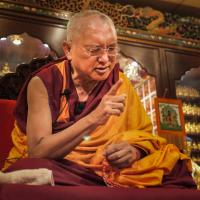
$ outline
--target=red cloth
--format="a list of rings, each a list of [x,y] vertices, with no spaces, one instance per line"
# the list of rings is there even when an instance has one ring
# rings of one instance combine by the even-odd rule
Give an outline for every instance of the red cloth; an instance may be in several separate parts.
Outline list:
[[[0,186],[0,200],[17,200],[15,199],[23,200],[37,200],[35,199],[44,200],[64,200],[68,199],[77,200],[177,200],[181,199],[182,200],[200,200],[200,191],[196,190],[188,189],[179,189],[147,188],[143,189],[125,188],[113,188],[98,186],[53,186],[34,186],[15,184],[5,184]]]
[[[104,185],[105,187],[105,184],[102,179],[102,178],[95,174],[92,170],[88,169],[85,168],[73,162],[64,159],[56,160],[45,159],[35,158],[25,158],[19,160],[8,168],[6,172],[16,171],[15,170],[27,169],[48,168],[46,169],[52,170],[54,179],[56,185],[68,185],[73,186],[92,185]]]
[[[0,169],[2,168],[5,160],[12,146],[13,146],[12,143],[10,135],[11,135],[11,132],[14,126],[14,119],[13,112],[16,102],[15,100],[8,100],[0,99]]]
[[[31,158],[25,158],[19,160],[8,168],[5,172],[9,172],[22,169],[29,169],[46,168],[52,170],[54,179],[56,185],[68,185],[72,186],[93,185],[105,185],[103,179],[97,175],[91,170],[81,166],[73,162],[64,159],[54,160],[47,159]],[[186,167],[185,161],[179,160],[170,174],[164,176],[163,178],[162,185],[155,187],[172,188],[191,188],[193,189],[197,187]]]
[[[196,185],[192,177],[190,172],[189,172],[187,168],[186,163],[184,160],[179,160],[176,164],[172,171],[171,170],[170,174],[164,176],[162,182],[162,186],[160,187],[181,188],[196,188]]]
[[[57,185],[55,186],[33,186],[17,184],[8,184],[0,185],[0,200],[13,200],[17,199],[24,200],[33,200],[37,199],[44,200],[53,200],[57,199],[62,200],[70,199],[77,200],[123,200],[162,200],[179,200],[177,199],[186,200],[200,200],[200,191],[193,189],[155,188],[136,189],[134,188],[112,188],[103,186],[101,178],[96,175],[92,172],[73,163],[65,160],[61,162],[51,160],[39,159],[23,159],[17,161],[14,165],[10,167],[9,171],[14,169],[35,168],[46,167],[53,170],[54,177]],[[178,168],[173,171],[176,172],[182,169]]]

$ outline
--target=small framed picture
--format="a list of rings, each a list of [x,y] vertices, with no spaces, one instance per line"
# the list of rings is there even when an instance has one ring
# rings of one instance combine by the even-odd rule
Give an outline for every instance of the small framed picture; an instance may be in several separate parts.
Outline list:
[[[182,101],[177,99],[159,98],[155,98],[155,108],[156,114],[157,130],[159,135],[164,137],[170,142],[175,144],[181,148],[182,149],[185,145],[185,132],[184,117],[182,109]]]

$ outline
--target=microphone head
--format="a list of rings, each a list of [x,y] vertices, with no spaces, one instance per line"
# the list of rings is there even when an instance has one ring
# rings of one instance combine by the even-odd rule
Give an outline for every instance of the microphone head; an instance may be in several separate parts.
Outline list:
[[[61,96],[65,96],[67,100],[68,100],[71,93],[72,92],[68,89],[65,89],[63,93],[61,93]]]

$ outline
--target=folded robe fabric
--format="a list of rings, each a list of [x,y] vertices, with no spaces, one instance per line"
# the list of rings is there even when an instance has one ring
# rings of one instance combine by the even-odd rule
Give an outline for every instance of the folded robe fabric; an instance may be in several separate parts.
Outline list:
[[[120,116],[111,116],[105,125],[97,127],[90,135],[90,140],[81,142],[72,152],[68,154],[65,158],[74,162],[84,167],[92,169],[95,173],[102,177],[107,185],[118,187],[137,187],[141,188],[145,187],[158,186],[162,184],[163,177],[171,172],[179,160],[185,160],[188,170],[191,171],[191,164],[190,160],[186,155],[182,154],[176,146],[172,144],[167,144],[164,138],[152,135],[151,130],[152,128],[151,123],[139,99],[130,82],[123,73],[119,72],[116,66],[106,81],[97,86],[91,94],[87,102],[85,107],[80,115],[74,116],[73,110],[75,101],[78,98],[72,82],[71,81],[70,64],[65,60],[50,66],[48,66],[35,74],[41,78],[45,85],[49,96],[49,104],[52,114],[53,133],[58,134],[57,132],[67,127],[86,115],[97,106],[103,96],[117,80],[118,75],[124,82],[117,91],[117,95],[123,94],[127,94],[124,111]],[[125,141],[145,151],[148,155],[141,159],[135,162],[129,167],[122,169],[116,169],[109,165],[104,156],[104,152],[107,145],[120,142]],[[6,167],[16,158],[23,157],[27,157],[27,140],[26,136],[23,132],[26,122],[21,119],[26,119],[26,116],[20,117],[19,111],[16,116],[17,122],[12,134],[14,145],[7,160]],[[21,92],[22,102],[18,101],[18,106],[26,106],[26,90],[27,84]],[[69,99],[59,95],[65,88],[72,89]],[[51,82],[56,84],[50,84]]]

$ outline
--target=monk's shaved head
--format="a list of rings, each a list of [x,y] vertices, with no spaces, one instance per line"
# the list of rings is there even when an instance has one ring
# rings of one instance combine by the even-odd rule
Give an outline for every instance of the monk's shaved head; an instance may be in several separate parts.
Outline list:
[[[102,28],[102,29],[106,26],[110,26],[114,34],[116,34],[116,32],[114,24],[112,20],[106,15],[98,11],[94,10],[85,10],[72,16],[69,21],[67,27],[67,41],[68,43],[72,43],[75,40],[80,38],[81,34],[83,34],[88,28],[93,29],[93,26],[94,28],[96,24],[100,24]]]

